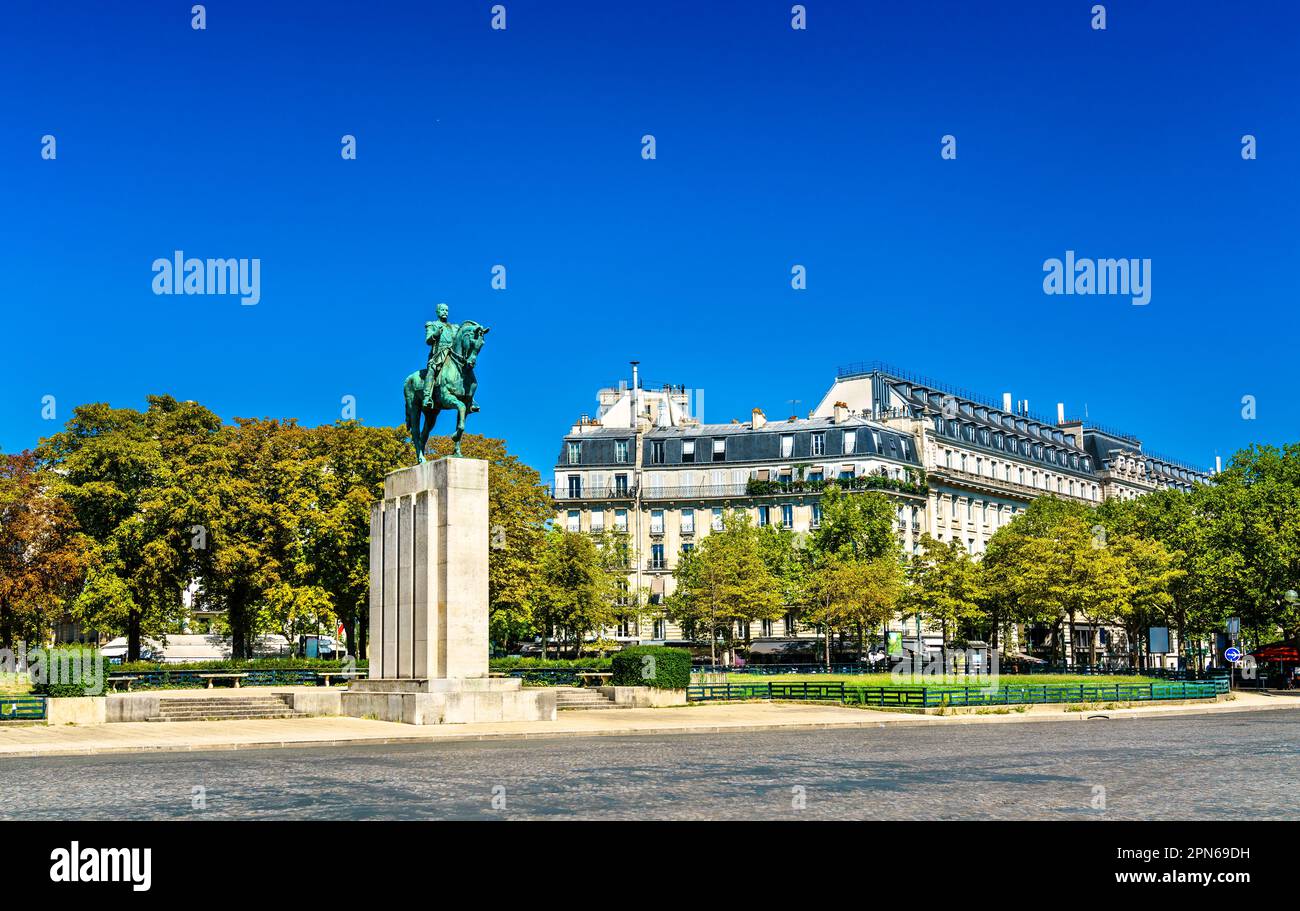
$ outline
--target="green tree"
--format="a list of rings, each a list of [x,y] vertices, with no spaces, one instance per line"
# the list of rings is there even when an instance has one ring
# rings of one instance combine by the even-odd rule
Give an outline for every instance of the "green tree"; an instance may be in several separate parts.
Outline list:
[[[962,625],[985,619],[979,566],[959,541],[941,542],[926,534],[920,539],[920,552],[909,561],[907,568],[907,589],[903,601],[905,614],[940,624],[946,648],[950,638]]]
[[[553,633],[572,642],[576,655],[580,657],[584,636],[613,624],[617,620],[618,577],[601,545],[610,546],[610,542],[599,542],[590,535],[555,526],[545,535],[533,595],[535,620],[548,640]]]
[[[736,511],[724,517],[722,529],[709,533],[693,551],[683,554],[674,571],[675,591],[667,600],[667,611],[670,618],[687,629],[709,631],[712,659],[717,664],[717,641],[720,636],[728,653],[734,649],[736,624],[779,618],[784,608],[781,581],[774,575],[765,561],[759,535],[746,514]]]
[[[994,533],[983,558],[981,576],[990,596],[1005,603],[1013,617],[1027,623],[1042,622],[1051,623],[1064,663],[1073,664],[1073,649],[1071,641],[1079,616],[1093,624],[1117,622],[1120,609],[1130,601],[1129,572],[1123,556],[1107,546],[1103,530],[1092,510],[1082,504],[1067,503],[1048,496],[1033,501],[1025,513]],[[1090,661],[1095,661],[1095,636],[1090,639]]]
[[[366,657],[368,635],[370,518],[373,506],[382,496],[384,475],[415,460],[402,428],[368,427],[351,420],[311,429],[307,441],[309,456],[319,469],[314,481],[315,501],[310,507],[313,514],[305,541],[305,577],[309,584],[328,594],[330,605],[345,629],[350,652],[360,659]],[[282,605],[297,603],[280,597],[275,600]]]
[[[1236,453],[1226,469],[1215,476],[1213,485],[1202,492],[1202,501],[1209,526],[1209,545],[1219,560],[1212,583],[1222,599],[1237,606],[1244,626],[1266,636],[1278,629],[1285,638],[1300,635],[1300,599],[1289,598],[1286,593],[1300,589],[1300,443],[1280,447],[1253,446]]]
[[[877,491],[845,493],[833,484],[826,486],[821,502],[822,512],[820,525],[811,535],[810,550],[816,555],[826,555],[838,552],[848,552],[853,558],[865,560],[896,553],[898,546],[893,529],[895,515],[893,503],[886,495]]]
[[[812,569],[808,578],[808,619],[822,626],[824,631],[823,642],[825,666],[829,669],[832,663],[831,639],[833,635],[851,629],[856,631],[860,658],[863,648],[865,630],[884,627],[897,611],[904,587],[904,569],[898,559],[889,555],[868,559],[855,559],[847,549],[826,554]]]
[[[18,639],[44,643],[53,624],[65,615],[83,580],[86,568],[85,552],[91,543],[78,532],[75,516],[68,504],[45,493],[50,480],[39,471],[34,453],[26,452],[15,455],[0,455],[0,644],[11,648]]]
[[[63,430],[43,441],[37,452],[41,465],[49,471],[51,492],[69,505],[90,542],[87,557],[90,567],[86,587],[72,605],[72,616],[90,629],[127,636],[129,659],[138,659],[142,637],[174,631],[184,621],[182,595],[198,562],[205,529],[195,521],[200,511],[193,483],[201,472],[188,457],[206,452],[220,425],[215,415],[192,402],[178,402],[169,396],[150,396],[146,412],[114,408],[102,403],[79,406]]]

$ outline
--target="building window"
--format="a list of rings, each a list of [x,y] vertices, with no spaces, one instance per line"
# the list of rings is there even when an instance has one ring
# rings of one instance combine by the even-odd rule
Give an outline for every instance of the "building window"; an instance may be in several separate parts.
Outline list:
[[[821,525],[822,513],[822,508],[820,502],[812,504],[812,527],[816,528]]]
[[[843,437],[843,452],[846,454],[853,454],[856,444],[856,432],[849,430],[844,432]]]
[[[695,440],[685,440],[682,444],[682,463],[694,463],[695,457]]]
[[[739,622],[738,625],[739,638],[743,641],[748,641],[750,638],[750,623],[746,621],[747,622]]]
[[[693,534],[695,530],[694,525],[694,509],[683,509],[681,513],[680,526],[680,530],[682,534]]]
[[[952,469],[952,450],[945,450],[945,467]]]
[[[567,475],[568,495],[571,498],[580,498],[582,495],[581,475]]]
[[[783,504],[781,507],[781,523],[784,528],[793,528],[793,506],[790,504]]]
[[[604,510],[600,508],[596,508],[591,511],[590,518],[590,530],[594,533],[600,533],[604,531]]]
[[[968,522],[973,522],[974,516],[974,502],[967,500],[967,515],[966,517]]]
[[[711,529],[714,531],[721,531],[723,528],[723,509],[718,507],[712,508]]]
[[[568,464],[580,464],[581,445],[580,442],[569,442],[567,445],[567,460]]]
[[[712,458],[714,462],[720,462],[725,461],[726,443],[725,438],[714,438],[712,446]]]
[[[625,474],[616,474],[614,478],[615,482],[615,496],[628,496],[628,476]]]
[[[569,510],[567,513],[567,522],[566,527],[569,532],[578,532],[580,529],[580,514],[578,510]]]
[[[626,509],[617,509],[615,512],[615,521],[614,526],[616,531],[625,533],[628,529],[628,513]]]
[[[661,570],[666,568],[666,561],[664,557],[664,544],[651,544],[651,569],[656,570]]]
[[[692,552],[695,546],[693,542],[684,542],[681,547],[682,553],[684,554],[688,554]]]
[[[797,634],[797,623],[793,613],[788,613],[783,617],[784,631],[785,636],[791,636]]]
[[[766,637],[772,637],[772,621],[766,619],[760,621],[761,636]]]
[[[628,460],[629,441],[625,440],[615,440],[615,459],[616,463],[626,464]]]
[[[825,432],[819,432],[811,434],[811,455],[816,456],[824,455],[825,450]]]
[[[958,498],[954,495],[951,499],[950,517],[955,519],[958,515]]]
[[[650,518],[650,534],[655,535],[662,535],[664,532],[664,510],[652,510]]]
[[[651,443],[651,464],[663,464],[665,460],[664,455],[664,441],[660,440],[653,440]]]
[[[666,639],[666,621],[663,619],[658,619],[653,621],[653,630],[652,634],[654,639],[661,640]]]
[[[782,434],[780,440],[780,449],[782,458],[791,458],[793,454],[794,438],[793,434]]]
[[[757,506],[758,520],[759,527],[766,527],[769,523],[769,506]]]

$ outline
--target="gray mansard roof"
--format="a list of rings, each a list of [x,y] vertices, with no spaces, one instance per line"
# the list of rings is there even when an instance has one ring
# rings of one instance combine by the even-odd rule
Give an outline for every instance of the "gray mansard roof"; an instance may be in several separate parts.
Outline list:
[[[756,430],[751,424],[732,423],[653,428],[643,435],[643,467],[764,462],[796,463],[817,460],[824,462],[849,459],[879,458],[920,467],[920,460],[912,436],[857,417],[851,417],[838,424],[828,417],[769,422]],[[630,442],[635,434],[627,428],[588,427],[581,432],[566,435],[557,463],[560,467],[613,466],[632,463],[631,453],[625,463],[616,461],[616,441]],[[714,439],[726,439],[725,461],[715,462],[713,458]],[[682,462],[682,443],[695,440],[695,454],[692,462]],[[567,448],[570,442],[582,442],[579,462],[569,462]],[[853,451],[845,454],[843,436],[846,430],[856,431]],[[824,445],[822,454],[812,455],[812,436],[823,433]],[[782,456],[781,436],[794,435],[791,455]],[[651,456],[655,442],[663,443],[663,461],[657,461]]]

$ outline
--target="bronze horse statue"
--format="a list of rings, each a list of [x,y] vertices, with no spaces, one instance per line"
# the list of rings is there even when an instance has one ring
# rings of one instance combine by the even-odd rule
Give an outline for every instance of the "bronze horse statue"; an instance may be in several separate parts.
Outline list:
[[[477,384],[475,377],[474,366],[489,328],[468,320],[461,323],[456,336],[437,376],[431,379],[434,384],[431,407],[424,407],[424,385],[430,381],[427,368],[412,373],[405,379],[404,388],[407,426],[416,449],[418,463],[426,462],[425,449],[439,411],[453,408],[457,414],[457,425],[453,435],[455,456],[461,456],[461,442],[467,413],[479,410],[474,401]]]

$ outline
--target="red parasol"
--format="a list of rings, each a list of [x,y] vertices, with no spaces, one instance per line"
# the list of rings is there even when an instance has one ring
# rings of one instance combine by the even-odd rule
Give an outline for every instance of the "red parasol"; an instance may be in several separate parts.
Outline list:
[[[1300,662],[1300,645],[1295,642],[1280,642],[1262,646],[1250,654],[1258,660],[1262,660],[1278,662]]]

